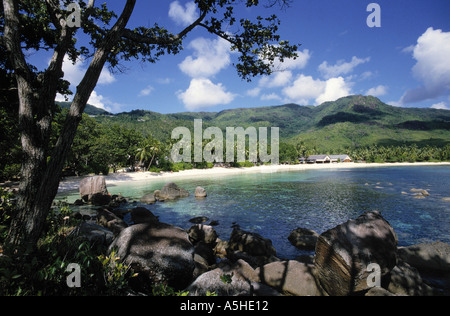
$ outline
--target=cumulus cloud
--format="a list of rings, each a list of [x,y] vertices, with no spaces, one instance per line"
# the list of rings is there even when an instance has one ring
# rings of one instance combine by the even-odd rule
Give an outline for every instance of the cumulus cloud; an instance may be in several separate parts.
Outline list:
[[[215,84],[208,79],[204,78],[195,78],[191,80],[189,88],[184,92],[178,92],[178,97],[184,104],[187,110],[200,110],[198,109],[219,105],[228,104],[234,100],[235,95],[231,93],[226,91],[225,87],[221,84]]]
[[[79,59],[74,63],[70,60],[67,54],[64,59],[63,65],[62,69],[64,73],[64,79],[70,82],[70,86],[73,92],[75,87],[80,83],[84,76],[86,72],[88,67],[87,63],[83,59]],[[94,91],[93,91],[87,103],[94,106],[105,110],[111,112],[112,109],[111,106],[118,108],[118,104],[115,103]],[[108,85],[116,81],[116,79],[112,73],[105,68],[102,71],[98,81],[98,85]],[[71,99],[65,97],[59,94],[57,94],[55,101],[70,101]]]
[[[362,59],[354,56],[350,62],[345,62],[345,60],[340,60],[334,65],[329,65],[327,61],[324,61],[318,68],[322,75],[327,79],[338,77],[342,75],[346,75],[352,72],[358,66],[362,64],[366,63],[370,61],[370,57]]]
[[[430,107],[434,109],[439,109],[450,110],[450,107],[447,106],[445,102],[441,102],[434,104]]]
[[[177,1],[175,1],[170,4],[169,13],[169,17],[175,22],[180,25],[187,26],[193,23],[199,17],[197,11],[197,5],[193,2],[188,2],[184,7]]]
[[[273,66],[274,71],[294,70],[297,69],[304,69],[307,65],[312,55],[308,49],[304,49],[306,50],[296,52],[298,56],[297,58],[286,58],[282,63],[280,59],[275,59]]]
[[[281,71],[283,72],[278,72],[273,74],[270,76],[266,76],[261,79],[260,78],[259,85],[262,87],[274,88],[275,87],[281,87],[286,85],[292,81],[293,75],[291,71]]]
[[[151,94],[151,93],[154,89],[153,87],[149,85],[150,86],[148,86],[140,91],[139,96],[147,96]]]
[[[378,85],[380,86],[374,87],[370,89],[366,92],[366,95],[377,97],[383,96],[387,94],[388,91],[388,87],[383,85]]]
[[[413,50],[413,58],[417,61],[412,70],[413,76],[423,84],[421,86],[408,90],[398,102],[403,105],[433,99],[450,94],[450,63],[448,62],[450,54],[450,32],[443,32],[441,29],[435,30],[431,26],[418,39],[417,44]]]
[[[230,51],[230,44],[226,41],[219,38],[214,40],[203,38],[197,38],[190,43],[188,47],[194,50],[193,56],[188,56],[179,66],[182,72],[193,78],[208,78],[215,75],[223,69],[227,67],[231,64]]]
[[[350,95],[351,93],[350,83],[346,82],[342,76],[337,78],[332,78],[326,81],[325,90],[323,93],[316,98],[316,104],[321,104],[330,101],[334,101],[340,98]]]
[[[76,86],[80,83],[86,72],[88,67],[83,59],[78,59],[75,64],[71,61],[67,55],[66,55],[64,59],[63,65],[62,69],[64,73],[64,79],[70,82],[72,87]],[[113,74],[111,74],[105,67],[102,71],[98,81],[98,85],[105,85],[110,84],[116,81],[116,79]]]
[[[261,96],[261,100],[266,101],[280,101],[283,99],[280,96],[275,93],[271,93],[269,94],[264,94]]]
[[[107,101],[104,96],[97,94],[97,92],[95,91],[93,91],[88,101],[88,104],[92,105],[98,108],[105,110],[109,112],[111,111],[111,108],[106,105],[105,102]]]
[[[308,104],[312,99],[318,105],[324,102],[330,101],[334,101],[340,98],[351,94],[351,83],[346,82],[343,77],[331,78],[325,81],[301,74],[293,83],[293,84],[283,89],[283,93],[290,101],[302,104]]]

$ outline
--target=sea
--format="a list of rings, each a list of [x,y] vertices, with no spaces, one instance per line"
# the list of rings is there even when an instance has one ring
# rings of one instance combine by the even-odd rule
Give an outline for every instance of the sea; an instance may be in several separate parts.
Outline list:
[[[193,225],[189,220],[193,218],[203,216],[209,219],[205,224],[214,221],[219,223],[215,228],[221,240],[228,240],[235,225],[239,225],[241,229],[257,233],[271,240],[279,258],[292,259],[307,253],[297,249],[287,240],[291,231],[299,227],[311,229],[320,234],[351,219],[355,219],[367,211],[378,210],[392,226],[397,234],[400,246],[409,246],[417,243],[439,241],[450,243],[450,172],[450,166],[399,166],[395,167],[321,169],[268,173],[253,173],[234,175],[207,176],[188,179],[135,181],[108,186],[109,193],[123,195],[129,202],[120,208],[145,207],[162,221],[188,230]],[[138,201],[141,197],[163,187],[168,182],[173,182],[192,193],[189,197],[173,201],[159,202],[152,205],[145,205]],[[66,192],[56,197],[72,203],[79,198],[78,192]],[[195,199],[194,192],[197,185],[205,188],[208,195],[206,199]],[[430,195],[424,196],[418,189],[427,191]]]

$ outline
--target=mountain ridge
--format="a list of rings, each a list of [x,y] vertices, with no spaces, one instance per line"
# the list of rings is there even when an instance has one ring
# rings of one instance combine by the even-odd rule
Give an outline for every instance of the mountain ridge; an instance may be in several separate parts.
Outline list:
[[[322,149],[369,146],[374,145],[392,145],[416,143],[424,146],[427,142],[433,145],[445,145],[450,143],[450,111],[427,108],[403,108],[391,106],[372,96],[353,95],[344,97],[332,102],[326,102],[318,106],[302,105],[290,103],[282,105],[248,108],[229,109],[218,112],[185,112],[166,114],[143,110],[137,110],[110,115],[97,117],[98,121],[121,124],[131,128],[135,128],[162,140],[170,138],[172,130],[181,125],[193,130],[194,119],[202,119],[204,128],[212,126],[218,127],[225,131],[226,127],[280,127],[280,134],[283,141],[291,143],[303,142],[309,145]]]

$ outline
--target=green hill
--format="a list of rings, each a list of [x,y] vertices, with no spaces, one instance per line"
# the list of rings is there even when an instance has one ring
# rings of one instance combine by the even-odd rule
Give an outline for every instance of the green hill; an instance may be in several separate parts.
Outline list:
[[[179,126],[184,126],[193,129],[194,119],[203,119],[204,128],[215,125],[225,131],[225,127],[280,127],[280,134],[284,142],[295,144],[301,142],[323,151],[351,147],[362,147],[376,145],[398,145],[415,143],[419,146],[429,145],[442,146],[450,143],[450,111],[425,108],[401,108],[388,105],[374,97],[356,96],[349,96],[333,102],[327,102],[319,106],[302,106],[294,104],[266,107],[234,109],[217,112],[189,112],[173,114],[161,114],[154,112],[140,110],[108,116],[101,116],[97,118],[100,122],[121,124],[131,128],[141,130],[146,136],[150,134],[159,139],[164,140],[169,138],[173,129]]]
[[[84,113],[85,113],[92,116],[103,115],[112,115],[112,114],[102,109],[101,109],[89,104],[87,104]],[[56,104],[60,106],[62,109],[67,108],[67,109],[70,108],[71,102],[56,102]]]

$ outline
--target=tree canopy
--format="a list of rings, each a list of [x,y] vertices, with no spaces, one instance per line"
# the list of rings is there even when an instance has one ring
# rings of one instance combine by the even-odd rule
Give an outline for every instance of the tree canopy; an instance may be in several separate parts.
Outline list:
[[[120,61],[138,59],[144,62],[156,63],[161,56],[178,54],[182,50],[184,38],[195,28],[201,28],[230,42],[232,50],[238,52],[238,61],[235,66],[238,75],[247,81],[256,75],[271,74],[275,61],[296,57],[298,46],[281,39],[278,33],[280,21],[276,15],[270,14],[266,17],[259,16],[253,19],[236,17],[239,7],[249,8],[264,5],[269,7],[289,5],[289,0],[269,0],[264,2],[257,0],[194,0],[198,11],[198,18],[190,25],[176,33],[169,32],[166,27],[155,24],[150,27],[143,26],[128,28],[131,16],[135,8],[136,0],[127,0],[120,15],[111,11],[106,2],[96,6],[96,0],[83,1],[57,0],[36,1],[32,0],[3,0],[0,13],[0,57],[8,75],[14,76],[18,99],[18,126],[20,133],[22,160],[20,189],[17,210],[12,219],[7,241],[8,251],[12,253],[24,253],[34,248],[42,232],[49,209],[56,194],[63,167],[68,156],[89,97],[93,91],[105,66],[120,70]],[[68,82],[63,80],[62,66],[66,55],[73,62],[82,57],[91,62],[74,94],[70,108],[54,144],[52,144],[52,127],[56,111],[55,103],[56,93],[70,94]],[[25,52],[30,50],[44,50],[52,52],[52,57],[46,69],[42,71],[28,63]],[[66,8],[74,2],[79,6],[79,28],[67,22],[73,16]],[[78,43],[76,35],[82,30],[88,38],[88,43]]]

